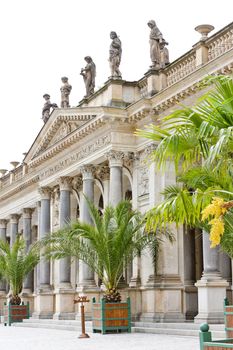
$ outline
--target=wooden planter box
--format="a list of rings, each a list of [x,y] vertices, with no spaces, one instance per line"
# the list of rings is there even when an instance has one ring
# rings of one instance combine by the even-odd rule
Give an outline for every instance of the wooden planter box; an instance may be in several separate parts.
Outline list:
[[[227,338],[233,338],[233,305],[229,305],[228,299],[226,297],[224,300],[224,313],[225,329],[227,336]]]
[[[233,305],[230,305],[226,297],[224,300],[224,317],[225,323],[226,339],[224,339],[212,341],[212,336],[210,331],[209,333],[209,328],[208,324],[202,324],[200,327],[200,350],[220,350],[233,349]]]
[[[104,299],[101,299],[101,303],[97,303],[93,297],[92,312],[93,332],[97,332],[99,331],[103,334],[110,332],[120,332],[122,331],[131,332],[131,317],[130,298],[127,298],[127,302],[115,303],[106,303]]]
[[[4,320],[4,324],[6,327],[7,323],[10,327],[12,323],[17,322],[22,322],[24,318],[25,319],[28,319],[29,317],[29,301],[26,305],[22,304],[23,305],[13,305],[9,304],[4,306],[3,312]]]

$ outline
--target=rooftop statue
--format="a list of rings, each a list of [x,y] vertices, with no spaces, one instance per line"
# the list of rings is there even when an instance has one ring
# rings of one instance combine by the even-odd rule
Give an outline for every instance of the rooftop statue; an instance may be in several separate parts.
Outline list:
[[[50,95],[48,94],[44,94],[43,97],[45,99],[45,103],[42,110],[42,118],[45,124],[48,120],[50,115],[50,109],[53,108],[53,109],[58,107],[57,104],[53,103],[50,102]]]
[[[160,64],[162,69],[163,68],[164,68],[170,63],[169,58],[169,52],[166,46],[167,45],[169,44],[164,40],[166,39],[162,39],[162,43],[160,45],[160,50],[161,64]]]
[[[72,89],[72,87],[68,82],[68,78],[66,77],[62,77],[61,80],[63,84],[61,88],[60,87],[61,95],[61,108],[66,108],[70,107],[69,100],[69,96]]]
[[[110,33],[110,37],[112,40],[109,51],[109,61],[111,73],[111,77],[116,78],[122,78],[121,71],[120,73],[119,67],[121,62],[122,48],[121,42],[119,38],[116,33],[117,32],[111,31]]]
[[[164,46],[168,44],[164,39],[162,34],[156,24],[154,20],[150,20],[147,24],[151,30],[150,33],[149,39],[150,47],[150,56],[152,64],[150,67],[154,69],[160,69],[164,64],[165,66],[165,62],[169,63],[168,50],[168,49]]]
[[[94,93],[95,84],[96,68],[95,64],[90,56],[86,56],[84,59],[87,63],[87,64],[84,69],[83,67],[81,70],[81,73],[80,73],[83,77],[86,89],[86,95],[84,96],[85,98],[90,96],[90,95]]]

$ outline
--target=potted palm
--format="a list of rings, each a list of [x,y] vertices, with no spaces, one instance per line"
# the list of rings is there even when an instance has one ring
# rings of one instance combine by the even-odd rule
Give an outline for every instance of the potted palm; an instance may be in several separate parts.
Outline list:
[[[24,280],[27,276],[34,268],[38,264],[40,257],[40,251],[38,245],[32,245],[26,253],[26,246],[25,242],[23,238],[18,235],[14,243],[11,248],[9,243],[3,240],[0,240],[0,273],[5,281],[9,284],[10,288],[10,296],[9,300],[8,305],[5,305],[4,312],[4,322],[6,326],[7,322],[10,326],[14,322],[20,322],[24,318],[29,318],[29,304],[25,305],[21,302],[20,294],[22,290]]]
[[[55,232],[49,237],[45,241],[47,256],[57,259],[68,257],[75,257],[85,262],[98,276],[102,281],[105,291],[100,304],[93,300],[93,331],[100,330],[104,333],[110,330],[115,330],[124,329],[130,332],[130,300],[121,304],[121,296],[117,288],[125,265],[131,262],[134,257],[151,241],[152,235],[148,234],[144,234],[144,220],[138,211],[132,210],[130,202],[126,201],[122,201],[114,208],[111,206],[106,207],[102,215],[96,207],[91,202],[87,200],[93,224],[89,224],[78,221],[73,223],[61,230]]]

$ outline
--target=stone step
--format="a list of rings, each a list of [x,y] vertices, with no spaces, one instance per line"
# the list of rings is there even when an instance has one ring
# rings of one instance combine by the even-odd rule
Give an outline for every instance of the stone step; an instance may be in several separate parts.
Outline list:
[[[132,332],[141,333],[163,334],[172,335],[189,336],[198,337],[199,333],[199,329],[200,325],[193,323],[163,323],[141,322],[132,322]],[[31,319],[26,319],[21,323],[15,323],[11,326],[19,327],[42,328],[73,331],[81,332],[81,322],[77,320],[63,320],[41,319],[37,319],[29,318]],[[209,326],[212,333],[213,339],[223,339],[226,337],[223,324],[217,325],[213,324]],[[87,333],[92,333],[92,321],[86,321],[85,326]]]
[[[198,330],[198,332],[200,328],[200,324],[187,322],[188,323],[169,323],[149,322],[143,322],[139,321],[141,322],[132,322],[132,325],[136,327],[151,328],[156,328],[156,329],[160,328],[165,329],[163,328],[176,329],[181,329]],[[224,324],[210,324],[210,330],[213,331],[223,331],[226,329],[225,328]]]
[[[187,329],[179,328],[181,329],[167,328],[166,326],[166,328],[138,327],[132,327],[132,332],[141,333],[159,334],[174,335],[185,336],[189,336],[198,337],[199,335],[199,330],[193,329]],[[224,331],[213,331],[212,334],[212,338],[215,339],[222,339],[226,338],[226,335]]]

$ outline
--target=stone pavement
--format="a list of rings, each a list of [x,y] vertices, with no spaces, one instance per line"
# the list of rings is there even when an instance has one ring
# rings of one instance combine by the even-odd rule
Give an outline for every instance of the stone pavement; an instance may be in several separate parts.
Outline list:
[[[198,337],[186,337],[166,335],[132,333],[128,334],[124,333],[120,334],[113,334],[103,335],[90,333],[90,339],[78,339],[78,335],[77,332],[42,329],[9,327],[0,326],[0,349],[11,350],[188,350],[199,350],[199,341]]]

